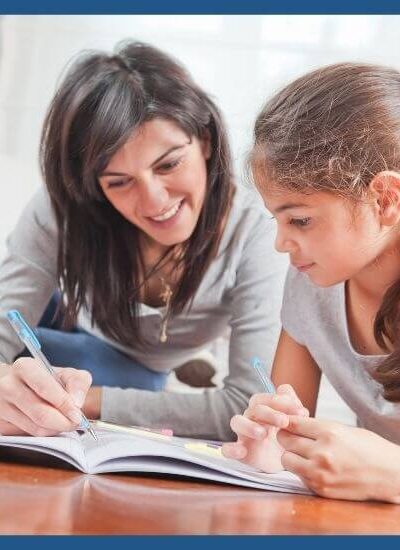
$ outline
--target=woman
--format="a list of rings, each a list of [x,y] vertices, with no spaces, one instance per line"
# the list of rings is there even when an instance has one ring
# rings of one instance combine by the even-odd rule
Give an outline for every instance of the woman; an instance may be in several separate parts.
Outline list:
[[[271,361],[279,329],[279,310],[286,263],[273,250],[274,227],[255,199],[234,188],[231,172],[231,161],[224,127],[218,109],[178,63],[155,48],[137,42],[125,44],[114,56],[96,52],[81,57],[70,69],[53,100],[44,125],[41,149],[42,170],[46,188],[39,191],[25,210],[8,243],[8,253],[0,269],[0,336],[3,365],[0,380],[0,433],[50,434],[75,428],[78,406],[91,418],[152,427],[167,425],[180,435],[226,439],[231,436],[229,421],[232,415],[242,411],[249,396],[258,388],[249,363],[254,353]],[[194,395],[148,391],[162,388],[167,374],[192,357],[199,350],[227,330],[231,326],[229,373],[221,390]],[[90,378],[86,372],[69,368],[59,370],[68,390],[62,390],[28,359],[17,359],[17,369],[10,365],[22,349],[3,316],[10,308],[18,308],[32,325],[37,326],[49,300],[59,286],[64,304],[62,330],[39,328],[38,333],[45,353],[53,364],[90,370],[94,386],[89,389]]]

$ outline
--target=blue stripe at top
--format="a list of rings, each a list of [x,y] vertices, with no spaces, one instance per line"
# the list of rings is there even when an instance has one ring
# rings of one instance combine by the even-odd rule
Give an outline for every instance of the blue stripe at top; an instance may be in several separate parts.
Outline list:
[[[0,13],[5,14],[400,14],[400,2],[396,0],[346,0],[327,0],[323,2],[319,0],[282,0],[278,1],[264,0],[194,0],[190,2],[186,0],[154,0],[150,2],[146,0],[39,0],[3,0],[0,4]]]

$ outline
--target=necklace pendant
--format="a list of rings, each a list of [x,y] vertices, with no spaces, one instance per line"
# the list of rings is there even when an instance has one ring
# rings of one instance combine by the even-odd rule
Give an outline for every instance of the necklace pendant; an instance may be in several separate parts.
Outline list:
[[[168,338],[167,333],[167,327],[166,320],[163,320],[161,327],[160,335],[159,340],[161,343],[165,343],[166,342]]]

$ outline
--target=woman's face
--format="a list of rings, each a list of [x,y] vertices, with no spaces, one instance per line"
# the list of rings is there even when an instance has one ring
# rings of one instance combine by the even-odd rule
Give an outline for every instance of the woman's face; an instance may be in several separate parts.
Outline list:
[[[129,221],[140,229],[148,238],[147,242],[167,247],[183,242],[190,238],[195,228],[204,202],[207,183],[207,167],[206,162],[210,155],[209,139],[200,140],[195,137],[190,137],[173,122],[163,119],[154,119],[143,124],[115,154],[99,177],[99,183],[106,197],[116,209]]]

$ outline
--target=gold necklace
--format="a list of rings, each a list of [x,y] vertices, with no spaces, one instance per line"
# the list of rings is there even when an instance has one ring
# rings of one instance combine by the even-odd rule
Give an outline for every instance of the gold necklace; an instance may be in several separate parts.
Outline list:
[[[163,343],[167,342],[168,336],[167,331],[168,323],[170,316],[170,309],[173,292],[170,285],[165,281],[164,277],[159,276],[160,280],[163,287],[159,297],[164,303],[165,311],[162,317],[160,331],[159,341]]]

